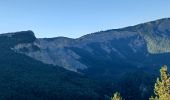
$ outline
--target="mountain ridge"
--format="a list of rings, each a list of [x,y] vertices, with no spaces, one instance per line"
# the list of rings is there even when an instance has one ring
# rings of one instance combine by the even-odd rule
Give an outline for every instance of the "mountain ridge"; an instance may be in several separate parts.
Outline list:
[[[97,32],[90,34],[85,35],[81,37],[74,39],[65,37],[43,38],[36,38],[35,36],[33,32],[34,31],[27,30],[29,31],[23,31],[14,33],[3,34],[5,35],[18,35],[16,34],[26,35],[23,37],[27,37],[27,35],[32,36],[32,38],[35,38],[32,42],[33,43],[23,44],[19,44],[12,48],[15,52],[22,53],[27,55],[37,60],[41,61],[45,63],[50,64],[61,66],[69,70],[76,71],[86,69],[88,68],[88,65],[84,64],[78,60],[82,59],[83,58],[72,49],[74,48],[83,49],[90,54],[94,55],[94,50],[95,52],[94,46],[90,46],[97,43],[97,44],[102,51],[103,52],[109,56],[110,52],[114,52],[118,54],[115,54],[121,57],[121,59],[125,59],[129,56],[127,54],[123,54],[127,51],[121,51],[122,47],[117,47],[118,45],[114,44],[110,41],[116,41],[120,42],[127,41],[129,42],[121,44],[120,45],[123,45],[130,50],[129,52],[133,53],[136,55],[137,52],[140,52],[145,55],[153,54],[166,53],[170,52],[170,46],[166,46],[170,43],[169,35],[168,34],[170,30],[170,28],[169,27],[165,27],[165,25],[170,26],[170,18],[163,18],[165,19],[161,19],[149,22],[123,28],[103,31]],[[140,48],[144,48],[144,52],[140,50]],[[24,52],[25,49],[28,52]],[[0,36],[4,36],[1,34]],[[115,48],[116,45],[117,48]]]
[[[170,55],[170,18],[156,21],[149,22],[145,24],[140,24],[138,25],[115,30],[116,29],[99,32],[92,34],[86,35],[76,39],[66,38],[68,37],[42,38],[36,38],[33,31],[24,31],[13,33],[4,34],[0,35],[0,47],[1,45],[0,59],[3,75],[10,78],[1,78],[7,81],[11,80],[10,76],[17,80],[12,82],[21,82],[20,85],[23,86],[22,84],[28,86],[24,88],[19,92],[14,89],[21,87],[17,86],[10,90],[17,92],[15,94],[16,99],[20,98],[28,98],[24,96],[21,97],[16,96],[17,95],[23,91],[29,92],[29,95],[33,95],[35,98],[39,97],[40,99],[44,97],[48,100],[49,98],[53,100],[54,99],[68,100],[73,96],[77,98],[82,97],[86,99],[85,97],[90,98],[90,100],[97,100],[106,98],[110,99],[108,96],[112,95],[113,91],[120,91],[123,96],[128,100],[143,100],[149,97],[153,88],[153,81],[158,74],[158,70],[162,65],[166,64],[170,67],[170,61],[169,63]],[[4,82],[0,82],[0,87],[7,83]],[[69,88],[73,91],[79,91],[74,93],[70,93]],[[30,87],[28,85],[29,81],[34,88]],[[5,95],[10,94],[7,90]],[[61,94],[57,91],[64,91]],[[0,99],[3,94],[2,95],[0,91]],[[6,75],[11,72],[13,74]],[[69,97],[64,96],[70,94]],[[30,92],[28,88],[32,88],[31,89]],[[21,83],[24,81],[27,83]],[[55,86],[55,89],[51,88]],[[121,88],[123,87],[129,87],[127,88]],[[50,91],[56,91],[54,92],[48,92]],[[36,88],[38,85],[39,89]],[[38,96],[35,94],[39,93]],[[128,92],[133,91],[135,92]]]
[[[130,26],[120,28],[116,29],[109,29],[102,31],[94,32],[81,36],[77,38],[71,38],[63,36],[54,37],[48,38],[37,38],[40,39],[56,39],[60,38],[71,39],[73,40],[77,39],[90,35],[97,34],[103,32],[118,31],[127,30],[131,28],[132,27],[137,27],[143,25],[151,24],[156,23],[161,23],[159,22],[170,20],[170,18],[159,18],[161,19],[157,19],[153,21],[149,21],[142,23]],[[24,33],[22,32],[26,33],[30,33],[28,32],[32,33],[33,36],[35,36],[34,32],[32,30],[28,30],[26,31],[19,31],[13,32],[1,33],[0,36],[2,35],[15,34]]]

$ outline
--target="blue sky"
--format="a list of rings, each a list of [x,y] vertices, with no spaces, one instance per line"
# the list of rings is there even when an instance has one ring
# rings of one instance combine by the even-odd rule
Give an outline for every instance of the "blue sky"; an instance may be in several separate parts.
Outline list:
[[[13,32],[17,31],[32,30],[34,31],[37,37],[53,37],[62,36],[76,38],[89,33],[103,30],[120,28],[122,27],[129,26],[149,21],[167,17],[170,17],[170,0],[0,0],[0,33]]]

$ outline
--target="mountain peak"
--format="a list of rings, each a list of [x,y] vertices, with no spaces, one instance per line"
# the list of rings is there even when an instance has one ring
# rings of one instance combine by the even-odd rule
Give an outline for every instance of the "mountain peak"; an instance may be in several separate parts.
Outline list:
[[[9,41],[10,40],[11,42],[12,40],[14,44],[27,43],[31,43],[35,41],[36,39],[36,38],[33,31],[29,30],[27,31],[22,31],[16,32],[12,32],[0,34],[0,38],[2,38]]]
[[[26,30],[28,31],[24,31],[12,32],[4,33],[0,34],[0,36],[4,36],[11,37],[18,35],[16,36],[20,35],[24,35],[27,36],[27,35],[35,37],[34,32],[30,30]]]

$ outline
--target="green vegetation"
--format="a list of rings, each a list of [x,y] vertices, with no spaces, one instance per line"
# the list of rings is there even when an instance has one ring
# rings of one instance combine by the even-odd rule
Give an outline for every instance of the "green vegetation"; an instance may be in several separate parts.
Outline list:
[[[155,97],[151,96],[152,97],[148,99],[151,100],[170,100],[170,75],[168,73],[167,66],[163,66],[160,70],[160,78],[157,78],[157,80],[155,84],[154,93],[155,93]],[[122,100],[122,96],[121,98],[120,93],[116,92],[111,99],[112,100]]]
[[[161,73],[160,80],[158,77],[156,82],[155,85],[155,90],[154,88],[155,97],[152,96],[150,99],[151,100],[170,100],[170,76],[167,71],[167,66],[163,66],[160,70],[160,75]]]
[[[116,92],[115,94],[114,92],[113,98],[112,96],[111,100],[123,100],[121,96],[120,97],[120,93]]]

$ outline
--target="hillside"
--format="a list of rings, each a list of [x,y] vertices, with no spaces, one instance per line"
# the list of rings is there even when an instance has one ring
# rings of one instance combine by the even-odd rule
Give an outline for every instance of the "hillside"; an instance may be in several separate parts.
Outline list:
[[[152,93],[154,81],[160,67],[165,64],[170,66],[170,18],[165,18],[154,21],[119,29],[114,29],[88,34],[77,39],[73,39],[65,37],[47,38],[35,38],[33,31],[26,31],[2,34],[0,36],[0,44],[1,48],[0,57],[1,76],[0,89],[4,92],[1,92],[0,96],[2,99],[15,98],[13,99],[22,98],[26,99],[30,96],[37,100],[42,98],[49,99],[72,100],[72,97],[87,100],[96,100],[109,98],[115,90],[119,90],[126,100],[143,100],[149,97]]]

